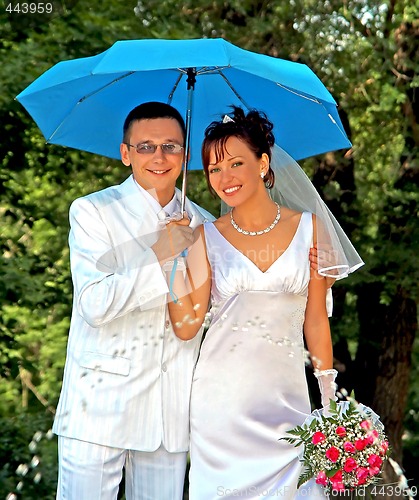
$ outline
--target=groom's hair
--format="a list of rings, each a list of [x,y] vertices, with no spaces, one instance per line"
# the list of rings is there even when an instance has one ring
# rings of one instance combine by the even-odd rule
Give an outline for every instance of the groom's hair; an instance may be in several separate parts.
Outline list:
[[[180,125],[184,140],[186,135],[186,129],[184,120],[179,112],[175,108],[168,104],[160,102],[146,102],[132,109],[126,118],[123,127],[123,142],[128,142],[129,138],[130,129],[133,122],[148,119],[168,118],[176,120]]]

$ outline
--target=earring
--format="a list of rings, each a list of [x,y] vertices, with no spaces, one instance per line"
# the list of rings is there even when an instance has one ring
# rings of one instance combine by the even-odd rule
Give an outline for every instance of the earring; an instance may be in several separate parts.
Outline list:
[[[265,172],[261,172],[260,175],[260,176],[263,180],[265,176]]]

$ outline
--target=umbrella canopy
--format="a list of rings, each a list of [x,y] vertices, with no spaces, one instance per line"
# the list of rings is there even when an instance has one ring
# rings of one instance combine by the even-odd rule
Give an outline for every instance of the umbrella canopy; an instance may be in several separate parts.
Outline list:
[[[103,53],[90,57],[60,62],[44,73],[17,96],[17,100],[28,110],[49,143],[66,146],[113,158],[120,158],[119,146],[122,141],[122,127],[126,116],[135,106],[148,101],[161,101],[172,105],[186,117],[188,133],[189,169],[201,169],[200,151],[205,129],[211,121],[219,119],[231,104],[265,112],[273,123],[276,142],[295,159],[299,159],[351,146],[338,115],[335,101],[318,77],[305,65],[254,53],[237,47],[221,39],[169,40],[120,40]]]

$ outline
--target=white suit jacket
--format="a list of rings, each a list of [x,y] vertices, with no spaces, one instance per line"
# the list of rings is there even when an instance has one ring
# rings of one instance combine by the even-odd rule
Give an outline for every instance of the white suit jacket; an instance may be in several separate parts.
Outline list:
[[[156,215],[131,176],[123,183],[75,200],[70,209],[70,254],[74,291],[72,315],[62,389],[53,428],[56,434],[99,444],[120,448],[147,451],[156,450],[162,443],[169,452],[187,451],[189,442],[189,401],[192,375],[200,346],[201,334],[187,342],[178,339],[173,332],[167,311],[166,300],[168,289],[164,275],[154,253],[149,247],[157,240],[160,228]],[[209,213],[187,200],[185,208],[191,218],[191,226],[195,227],[206,220],[214,219]]]

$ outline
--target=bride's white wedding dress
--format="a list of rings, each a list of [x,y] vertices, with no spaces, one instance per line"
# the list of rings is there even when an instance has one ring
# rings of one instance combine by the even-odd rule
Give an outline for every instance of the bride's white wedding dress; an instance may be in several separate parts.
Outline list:
[[[304,485],[297,494],[297,482],[302,468],[298,456],[300,451],[281,439],[291,427],[302,424],[311,410],[305,373],[305,357],[303,345],[303,326],[310,272],[308,256],[313,234],[311,213],[304,212],[292,241],[284,253],[264,272],[226,240],[211,222],[204,225],[208,257],[213,271],[212,290],[212,308],[213,320],[204,340],[194,376],[191,399],[191,447],[190,500],[208,500],[224,498],[277,498],[286,499],[323,497],[322,489],[311,483]]]

